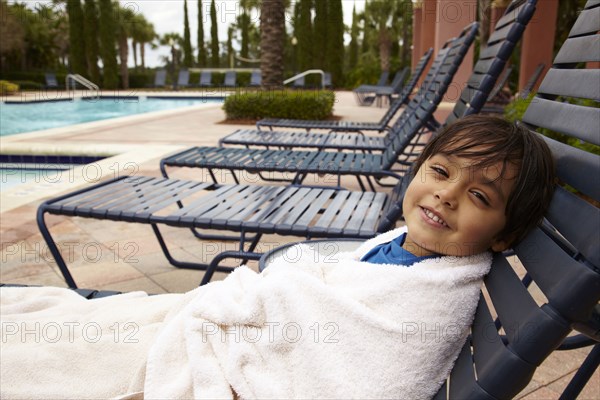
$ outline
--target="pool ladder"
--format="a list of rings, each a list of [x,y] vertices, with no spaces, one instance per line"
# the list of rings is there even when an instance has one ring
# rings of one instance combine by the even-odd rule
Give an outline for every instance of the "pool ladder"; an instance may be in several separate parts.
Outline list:
[[[72,86],[73,93],[76,88],[76,82],[87,88],[88,90],[92,90],[96,92],[95,96],[91,97],[99,98],[100,91],[99,86],[90,81],[79,74],[67,74],[65,81],[65,87],[68,92]]]

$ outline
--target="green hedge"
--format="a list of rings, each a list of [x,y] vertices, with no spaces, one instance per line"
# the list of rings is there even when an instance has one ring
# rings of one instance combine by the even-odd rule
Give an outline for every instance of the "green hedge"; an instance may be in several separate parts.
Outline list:
[[[240,92],[226,98],[223,106],[228,120],[245,119],[279,118],[294,119],[321,120],[332,116],[333,107],[335,100],[335,94],[331,91],[283,91],[270,91]]]
[[[3,95],[2,96],[15,94],[19,90],[19,86],[16,84],[4,80],[0,80],[0,95]]]

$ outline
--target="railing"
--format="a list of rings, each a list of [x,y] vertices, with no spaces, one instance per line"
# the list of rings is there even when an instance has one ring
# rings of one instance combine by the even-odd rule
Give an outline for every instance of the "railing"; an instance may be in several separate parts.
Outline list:
[[[95,84],[82,76],[78,74],[68,74],[65,79],[65,87],[68,92],[72,86],[73,92],[76,88],[76,82],[87,88],[89,90],[94,90],[96,93],[95,97],[98,98],[100,90],[98,85]]]
[[[293,82],[297,79],[307,75],[314,74],[320,74],[321,76],[321,84],[323,89],[324,85],[323,87],[324,79],[324,71],[319,69],[311,69],[298,74],[292,77],[285,80],[284,80],[283,84],[285,85],[289,83]]]

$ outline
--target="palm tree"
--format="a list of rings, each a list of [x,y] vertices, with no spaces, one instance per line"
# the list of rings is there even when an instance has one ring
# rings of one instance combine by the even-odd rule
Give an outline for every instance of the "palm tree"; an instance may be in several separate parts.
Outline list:
[[[284,70],[283,55],[285,35],[285,7],[284,0],[263,0],[261,6],[260,24],[261,38],[261,62],[262,84],[263,88],[279,88],[283,86],[283,74]]]
[[[118,9],[117,30],[117,40],[119,52],[120,66],[122,87],[125,89],[129,89],[129,82],[128,59],[129,52],[128,43],[128,39],[131,35],[133,30],[133,25],[135,25],[135,14],[131,9],[122,7],[117,4]]]
[[[141,14],[136,14],[134,17],[134,22],[131,27],[131,31],[132,47],[134,63],[134,68],[137,73],[138,67],[138,48],[139,46],[139,51],[142,70],[145,70],[145,43],[151,43],[156,37],[153,25],[147,21],[145,17]]]
[[[380,60],[381,71],[389,71],[391,64],[391,54],[392,44],[397,35],[392,26],[393,18],[396,13],[396,6],[397,2],[394,0],[380,0],[369,2],[365,9],[365,16],[368,24],[372,24],[375,28]]]

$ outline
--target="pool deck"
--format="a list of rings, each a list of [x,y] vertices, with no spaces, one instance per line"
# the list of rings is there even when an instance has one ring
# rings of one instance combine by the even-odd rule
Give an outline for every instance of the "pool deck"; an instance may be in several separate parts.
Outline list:
[[[42,201],[115,175],[129,174],[133,171],[139,175],[160,176],[159,161],[164,156],[188,147],[201,145],[216,146],[219,138],[247,125],[223,123],[225,117],[220,104],[205,104],[176,110],[158,112],[0,138],[0,154],[71,154],[102,155],[108,157],[90,166],[79,167],[61,176],[58,183],[56,177],[36,183],[30,183],[2,191],[0,199],[0,227],[1,253],[0,282],[39,285],[66,286],[39,232],[36,222],[36,211]],[[203,272],[177,269],[166,261],[149,226],[116,222],[57,216],[47,216],[47,222],[57,242],[69,250],[65,257],[79,287],[125,291],[143,290],[152,293],[184,292],[197,287]],[[566,352],[555,352],[537,371],[531,383],[517,398],[530,399],[557,399],[589,351],[582,349]],[[207,262],[218,250],[235,250],[234,244],[222,242],[199,243],[186,229],[168,228],[164,231],[167,242],[172,246],[174,257]],[[334,114],[345,120],[377,121],[386,111],[382,108],[357,106],[351,92],[337,92]],[[579,399],[600,399],[600,371],[596,372]],[[266,235],[263,240],[263,251],[301,238]],[[443,102],[436,113],[437,119],[442,121],[454,105]],[[177,172],[175,176],[198,180],[198,175],[189,171]],[[353,179],[344,179],[343,184],[350,189],[360,190]],[[186,91],[171,94],[189,96],[195,93]],[[217,274],[214,279],[222,279],[225,274]],[[164,92],[148,92],[163,95],[169,94]]]

